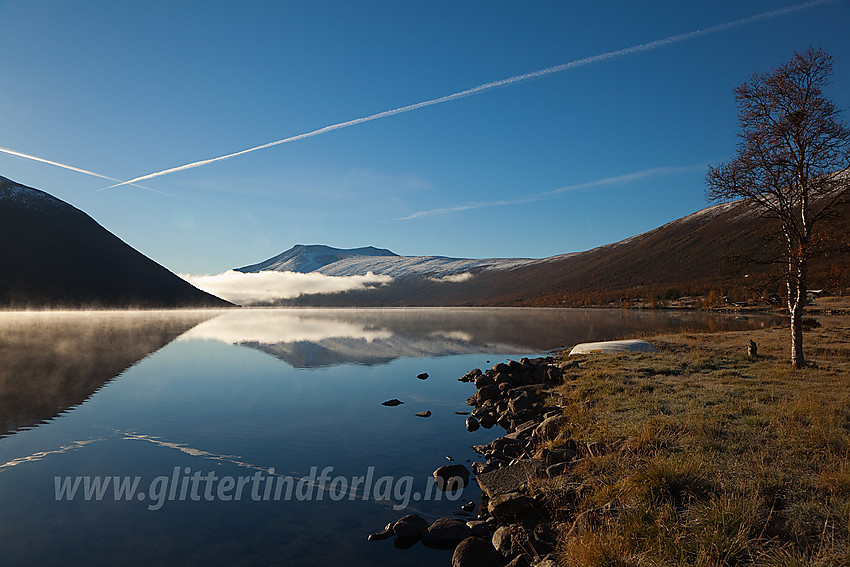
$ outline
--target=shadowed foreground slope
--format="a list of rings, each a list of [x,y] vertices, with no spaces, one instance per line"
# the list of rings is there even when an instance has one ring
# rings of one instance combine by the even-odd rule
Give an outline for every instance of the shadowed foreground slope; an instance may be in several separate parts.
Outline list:
[[[147,308],[176,307],[224,307],[230,304],[195,287],[131,247],[101,226],[82,211],[42,191],[21,185],[0,176],[0,308],[102,308],[125,307]]]

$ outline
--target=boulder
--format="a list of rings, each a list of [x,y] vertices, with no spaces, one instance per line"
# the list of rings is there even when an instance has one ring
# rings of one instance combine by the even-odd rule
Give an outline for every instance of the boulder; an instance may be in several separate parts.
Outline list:
[[[531,567],[530,563],[526,556],[522,554],[518,555],[505,566],[508,567]]]
[[[452,489],[464,487],[468,484],[470,472],[464,464],[455,464],[453,465],[447,465],[440,467],[433,472],[433,476],[436,482],[437,487],[441,490]],[[457,484],[459,479],[460,484]]]
[[[525,459],[515,464],[477,475],[477,482],[484,493],[491,499],[497,495],[518,491],[522,485],[528,483],[531,479],[541,477],[543,473],[543,462],[538,459]]]
[[[467,522],[467,526],[469,526],[472,531],[473,536],[480,537],[485,537],[490,538],[491,532],[490,528],[486,522],[481,520],[471,520]]]
[[[520,438],[530,436],[533,432],[535,428],[539,425],[537,421],[531,419],[517,425],[513,434],[517,439]]]
[[[452,567],[496,567],[501,564],[502,559],[501,555],[493,546],[489,539],[485,539],[480,537],[468,537],[461,542],[455,549],[452,559]]]
[[[480,374],[474,378],[474,383],[476,388],[479,389],[485,386],[489,385],[494,384],[494,380],[491,376],[484,374]]]
[[[510,492],[512,493],[500,494],[490,499],[488,506],[488,510],[490,514],[498,518],[515,518],[522,515],[531,509],[533,503],[533,499],[524,494],[517,492]]]
[[[431,416],[432,414],[430,410],[426,410],[426,411],[419,412],[415,414],[417,417],[421,417],[426,418]]]
[[[493,400],[498,399],[500,393],[497,384],[491,384],[482,387],[475,396],[479,403],[480,404],[487,400]]]
[[[540,439],[544,441],[555,439],[562,429],[569,424],[569,417],[562,415],[555,415],[543,421],[535,430],[535,435]]]
[[[508,384],[511,388],[514,384],[510,377],[507,373],[497,373],[494,378],[495,385],[503,384]]]
[[[429,378],[429,374],[427,373],[421,373],[417,375],[417,378],[421,380],[425,380],[425,379]]]
[[[392,525],[392,532],[400,538],[417,540],[421,535],[429,526],[427,520],[415,514],[410,514],[401,518]]]
[[[472,370],[459,379],[460,381],[465,382],[473,382],[478,377],[482,375],[482,371],[476,368]]]
[[[394,523],[390,523],[385,526],[385,528],[380,532],[373,533],[368,536],[368,541],[373,541],[387,539],[394,535]]]
[[[483,474],[492,470],[492,467],[485,463],[479,462],[472,462],[472,470],[476,476]]]
[[[469,432],[473,432],[479,429],[480,425],[478,420],[473,416],[471,416],[466,419],[466,428]]]
[[[485,414],[479,418],[479,422],[481,426],[486,429],[492,428],[496,423],[497,419],[494,413],[492,411]]]
[[[472,530],[464,521],[453,518],[439,518],[432,523],[421,535],[422,542],[425,546],[441,549],[452,549],[464,540],[472,535]]]
[[[521,552],[521,544],[524,537],[524,533],[521,527],[517,525],[503,525],[496,530],[492,537],[492,545],[504,558],[509,559],[513,557]]]
[[[381,403],[384,406],[389,406],[391,407],[400,405],[405,403],[397,399],[391,399]]]

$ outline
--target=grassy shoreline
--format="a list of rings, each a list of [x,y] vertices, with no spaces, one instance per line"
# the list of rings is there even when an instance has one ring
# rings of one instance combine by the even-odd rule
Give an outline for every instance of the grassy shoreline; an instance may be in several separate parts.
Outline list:
[[[570,420],[552,447],[572,439],[591,447],[563,476],[536,484],[534,490],[553,504],[561,521],[560,553],[564,565],[587,566],[618,565],[769,565],[847,565],[850,560],[850,317],[828,317],[806,335],[807,357],[816,364],[798,371],[789,366],[788,329],[655,336],[651,339],[661,353],[582,357],[578,368],[569,370],[554,397]],[[750,338],[758,343],[759,357],[751,360],[745,349]]]

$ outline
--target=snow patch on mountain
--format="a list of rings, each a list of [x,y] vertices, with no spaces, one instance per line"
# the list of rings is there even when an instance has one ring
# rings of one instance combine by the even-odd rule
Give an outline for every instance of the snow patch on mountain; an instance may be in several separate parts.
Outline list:
[[[454,279],[440,281],[463,281],[470,278],[476,273],[489,270],[507,270],[523,266],[538,261],[530,259],[466,259],[437,256],[400,256],[388,250],[371,247],[351,249],[338,249],[326,246],[316,245],[308,246],[299,245],[273,258],[257,264],[236,269],[240,272],[284,271],[306,273],[318,273],[328,276],[343,277],[360,276],[370,273],[395,279],[415,277],[426,277],[432,279],[439,279],[449,277]]]
[[[25,205],[29,208],[47,205],[52,206],[57,206],[66,205],[62,201],[42,191],[17,184],[13,181],[1,176],[0,177],[0,199],[9,199]]]

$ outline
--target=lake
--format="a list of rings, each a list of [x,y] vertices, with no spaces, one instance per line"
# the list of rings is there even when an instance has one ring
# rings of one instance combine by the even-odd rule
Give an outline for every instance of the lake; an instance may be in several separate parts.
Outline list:
[[[735,318],[696,312],[547,309],[434,309],[242,309],[229,311],[0,313],[0,494],[3,510],[0,526],[3,565],[257,565],[449,565],[452,552],[425,548],[395,549],[392,540],[367,542],[366,536],[407,513],[417,513],[430,520],[460,513],[460,506],[481,496],[474,481],[462,491],[442,493],[428,480],[437,466],[477,459],[468,446],[487,442],[505,432],[498,427],[468,433],[464,427],[466,400],[475,386],[456,380],[471,369],[582,342],[629,337],[660,330],[731,330],[771,326],[776,320],[757,316]],[[405,403],[394,407],[381,405],[394,397]],[[431,418],[414,416],[428,409]]]

